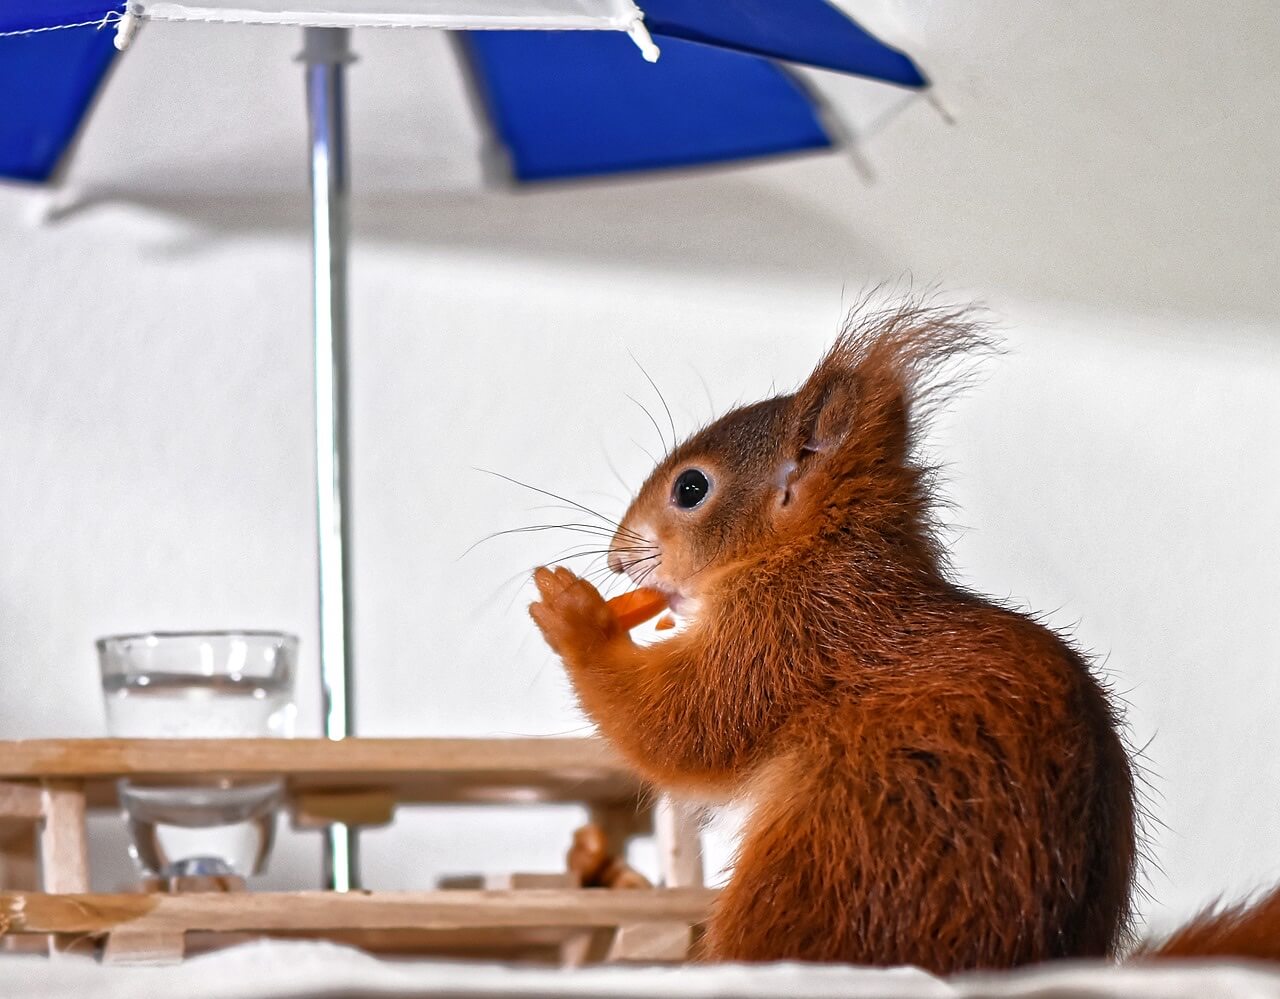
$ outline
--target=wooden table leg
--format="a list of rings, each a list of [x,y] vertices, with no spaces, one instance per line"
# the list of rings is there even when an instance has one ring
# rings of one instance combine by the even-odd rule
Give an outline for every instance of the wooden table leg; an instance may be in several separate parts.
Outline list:
[[[180,963],[184,957],[185,939],[182,933],[153,932],[119,929],[108,934],[102,953],[103,964],[122,965],[167,965]]]
[[[37,836],[41,887],[46,893],[80,893],[90,891],[84,790],[82,783],[66,781],[49,781],[42,784],[41,815]],[[52,956],[82,946],[87,941],[61,938],[52,935],[46,939],[48,951]]]
[[[26,821],[23,828],[4,828],[4,841],[0,848],[0,884],[4,889],[21,891],[38,890],[39,885],[36,852],[36,831],[34,822]],[[6,933],[0,937],[0,951],[7,953],[48,953],[49,941],[42,936],[10,935]]]
[[[608,929],[590,929],[580,931],[567,939],[560,945],[560,965],[565,968],[577,968],[587,965],[597,964],[607,960],[617,931]]]
[[[620,926],[615,932],[605,960],[609,963],[667,963],[682,962],[688,959],[693,939],[692,927],[685,923],[658,922],[654,923],[639,923]]]
[[[3,843],[0,843],[0,885],[3,889],[20,891],[37,890],[39,886],[37,868],[34,824],[28,822],[25,829],[6,829]]]
[[[662,883],[665,887],[702,887],[704,882],[700,823],[693,807],[663,795],[654,807],[654,833],[657,846]]]
[[[42,815],[39,834],[40,872],[43,891],[56,893],[77,893],[90,891],[89,880],[84,790],[77,782],[50,781],[43,784]]]
[[[43,791],[38,786],[13,782],[0,782],[0,887],[12,890],[34,890],[38,888],[35,848],[35,830],[44,813]]]

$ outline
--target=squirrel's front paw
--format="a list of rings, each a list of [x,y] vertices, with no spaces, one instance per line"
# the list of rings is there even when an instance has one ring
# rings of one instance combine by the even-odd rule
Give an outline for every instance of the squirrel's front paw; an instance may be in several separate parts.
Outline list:
[[[535,569],[534,578],[542,600],[530,605],[529,612],[551,648],[563,658],[597,649],[621,635],[620,627],[603,598],[592,584],[561,566],[553,570],[543,567]]]

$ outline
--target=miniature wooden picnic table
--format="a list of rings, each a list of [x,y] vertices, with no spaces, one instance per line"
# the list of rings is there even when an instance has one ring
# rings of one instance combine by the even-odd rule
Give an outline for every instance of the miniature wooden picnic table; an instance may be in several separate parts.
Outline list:
[[[350,739],[61,739],[0,742],[0,934],[14,946],[33,941],[41,947],[102,941],[106,960],[152,962],[180,959],[190,944],[213,945],[250,936],[323,937],[384,951],[545,960],[568,965],[601,960],[684,960],[716,894],[703,887],[698,826],[684,810],[653,794],[604,744],[596,739]],[[356,826],[386,825],[400,806],[469,803],[487,804],[580,803],[621,854],[630,838],[651,833],[657,840],[662,887],[619,890],[581,888],[568,873],[490,873],[473,888],[426,891],[205,891],[92,893],[85,818],[90,810],[118,808],[116,782],[122,778],[175,782],[212,776],[283,778],[285,807],[295,827],[321,829],[336,821]]]

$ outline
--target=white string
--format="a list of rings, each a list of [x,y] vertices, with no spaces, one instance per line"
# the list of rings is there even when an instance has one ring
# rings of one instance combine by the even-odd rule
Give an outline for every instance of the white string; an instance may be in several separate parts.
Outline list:
[[[53,31],[95,26],[100,30],[121,20],[124,16],[123,9],[119,11],[108,11],[102,19],[68,24],[63,24],[27,29],[0,32],[0,37],[13,37],[39,34]]]

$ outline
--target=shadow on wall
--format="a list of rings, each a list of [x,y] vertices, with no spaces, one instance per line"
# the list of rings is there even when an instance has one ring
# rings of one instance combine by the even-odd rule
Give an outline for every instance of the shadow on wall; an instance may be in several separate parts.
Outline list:
[[[797,199],[775,186],[744,177],[743,170],[719,168],[636,180],[606,180],[491,193],[431,192],[416,196],[387,193],[356,199],[351,211],[353,237],[360,242],[467,251],[520,259],[559,260],[607,267],[742,276],[879,274],[892,271],[891,265],[847,220]],[[55,219],[67,221],[106,205],[132,206],[192,224],[187,235],[152,246],[152,252],[195,254],[227,240],[268,236],[309,238],[309,203],[305,190],[289,196],[242,197],[218,195],[205,198],[128,188],[90,188],[56,212]]]
[[[747,282],[803,282],[831,289],[885,281],[968,289],[986,299],[1004,297],[1108,312],[1201,319],[1243,327],[1280,324],[1280,304],[1257,267],[1240,271],[1194,265],[1196,254],[1173,253],[1158,274],[1135,258],[1136,246],[1099,239],[1091,252],[1072,252],[1055,220],[1046,218],[1043,242],[1028,249],[1024,232],[997,213],[963,212],[943,221],[944,206],[919,203],[908,218],[879,201],[883,187],[851,179],[852,168],[836,156],[818,160],[677,172],[639,178],[611,179],[489,193],[430,192],[419,195],[390,192],[355,198],[351,213],[355,243],[521,260],[537,260],[625,273],[672,274]],[[98,186],[85,189],[49,215],[72,224],[106,206],[135,208],[176,222],[164,237],[148,236],[138,252],[153,256],[195,256],[245,238],[309,239],[309,206],[306,192],[244,196]],[[820,196],[809,197],[796,172],[811,179]]]

